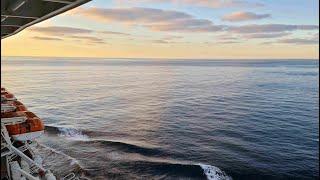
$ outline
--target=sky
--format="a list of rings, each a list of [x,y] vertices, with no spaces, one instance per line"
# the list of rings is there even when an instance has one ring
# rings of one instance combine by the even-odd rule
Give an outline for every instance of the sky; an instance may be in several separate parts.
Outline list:
[[[57,57],[91,57],[114,58],[176,58],[199,59],[299,59],[319,59],[319,0],[313,0],[133,0],[93,0],[77,8],[28,28],[17,34],[1,41],[1,50],[2,56],[34,56]]]

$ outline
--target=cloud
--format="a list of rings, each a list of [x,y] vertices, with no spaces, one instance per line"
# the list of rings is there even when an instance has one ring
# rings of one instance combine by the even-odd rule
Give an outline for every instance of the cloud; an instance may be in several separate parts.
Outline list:
[[[319,39],[307,39],[297,38],[293,38],[291,39],[283,39],[276,42],[279,43],[294,44],[302,45],[306,45],[319,44]]]
[[[290,33],[282,32],[278,33],[260,33],[250,34],[246,34],[243,36],[242,36],[243,38],[252,39],[260,39],[273,38],[277,38],[286,36],[290,35]]]
[[[247,1],[241,0],[170,0],[172,1],[176,1],[182,4],[196,5],[198,6],[214,8],[229,7],[257,7],[264,6],[264,4],[260,3],[255,3]]]
[[[90,43],[105,43],[103,39],[93,36],[88,36],[88,34],[97,33],[113,35],[130,36],[130,34],[126,33],[110,31],[96,31],[88,29],[81,28],[77,28],[62,26],[50,26],[46,27],[33,27],[28,30],[39,33],[50,36],[54,36],[52,37],[37,37],[39,36],[34,37],[34,39],[45,40],[63,40],[59,38],[56,38],[56,36],[62,36],[68,38],[70,38],[76,40],[84,40]]]
[[[217,8],[236,7],[260,7],[265,5],[263,3],[259,3],[251,2],[243,0],[137,0],[135,1],[129,1],[130,4],[142,4],[149,3],[168,3],[180,5],[195,6],[210,8]],[[119,4],[128,3],[128,1],[122,0],[115,0],[115,2]]]
[[[222,40],[229,40],[227,41],[234,40],[238,40],[239,38],[240,37],[236,37],[229,33],[224,33],[226,34],[222,34],[218,36],[216,36],[217,39]]]
[[[159,40],[154,40],[150,41],[153,43],[160,44],[168,44],[172,43],[172,42],[165,40],[161,39]]]
[[[31,38],[39,40],[54,41],[60,41],[64,40],[59,38],[53,37],[47,37],[35,36]]]
[[[230,26],[228,29],[229,31],[237,33],[268,33],[283,32],[299,30],[318,30],[320,26],[316,25],[295,25],[277,24],[261,24],[263,25],[251,24],[253,25],[234,26]]]
[[[147,41],[155,44],[189,44],[193,42],[183,41],[168,40],[164,39],[157,39],[159,40],[155,40]]]
[[[154,31],[166,31],[185,32],[214,32],[221,31],[226,27],[224,26],[220,26],[214,25],[211,21],[202,19],[180,19],[182,20],[170,21],[172,22],[168,21],[167,23],[159,24],[146,25],[146,27]]]
[[[269,14],[257,14],[250,12],[236,12],[223,16],[222,20],[227,21],[235,22],[244,21],[257,20],[267,18],[272,16]]]
[[[241,43],[238,41],[221,41],[217,43],[224,44],[230,44]]]
[[[169,41],[174,40],[185,38],[182,36],[168,35],[170,36],[167,36],[161,39]]]
[[[105,43],[104,39],[92,36],[75,35],[70,35],[72,36],[64,36],[64,38],[70,39],[78,41],[83,41],[89,43],[96,44],[100,44]],[[31,38],[38,40],[55,41],[62,41],[65,39],[54,37],[56,36],[48,37],[39,36],[35,36]]]
[[[98,44],[105,43],[104,40],[104,39],[92,36],[75,35],[74,35],[73,36],[69,36],[67,37],[72,39],[79,40],[83,40],[89,43],[90,43]]]
[[[279,32],[281,33],[259,33],[241,34],[236,34],[239,36],[234,36],[230,34],[223,34],[215,37],[219,40],[223,40],[219,42],[232,42],[236,43],[240,42],[237,40],[250,39],[271,39],[278,38],[291,35],[291,33],[283,32]]]
[[[119,32],[109,31],[101,31],[99,32],[98,33],[110,35],[116,35],[125,36],[129,36],[132,34]]]
[[[240,43],[240,41],[232,40],[222,40],[224,41],[220,41],[208,42],[204,42],[204,44],[209,45],[225,44],[233,44]]]
[[[318,30],[319,27],[316,25],[297,25],[275,24],[255,24],[238,26],[222,25],[218,25],[214,24],[211,20],[205,19],[200,19],[193,16],[187,13],[177,11],[148,8],[79,8],[76,13],[73,14],[76,16],[80,16],[92,20],[103,23],[108,23],[112,22],[119,23],[127,25],[144,27],[149,29],[153,31],[168,32],[177,32],[200,33],[223,32],[243,34],[252,33],[276,33],[299,30]],[[261,18],[268,15],[254,15]]]
[[[71,39],[79,41],[84,41],[88,43],[95,44],[103,44],[107,43],[104,40],[104,39],[93,36],[89,36],[87,35],[97,31],[81,28],[76,28],[61,26],[49,26],[47,27],[33,27],[29,29],[29,30],[43,34],[52,37],[41,37],[37,36],[33,37],[34,39],[43,40],[64,40],[62,39],[57,37],[57,36]],[[107,33],[104,30],[103,33]],[[112,32],[115,33],[116,35],[116,32]]]
[[[35,32],[38,32],[44,34],[55,36],[67,35],[74,34],[87,34],[92,32],[94,31],[86,29],[80,28],[76,28],[61,26],[50,26],[46,27],[33,27],[28,29]]]
[[[104,8],[79,8],[76,12],[75,14],[79,14],[86,17],[100,21],[105,22],[111,22],[116,21],[114,22],[130,23],[128,24],[135,23],[141,23],[154,24],[165,23],[169,21],[171,21],[183,19],[188,19],[192,18],[190,15],[182,12],[165,10],[150,8],[116,8],[112,9]]]
[[[152,43],[163,44],[171,44],[176,43],[174,44],[181,43],[190,43],[188,42],[182,41],[184,37],[185,36],[171,35],[167,35],[163,37],[163,38],[155,40],[154,40],[149,41]]]
[[[170,31],[193,32],[210,32],[219,31],[224,27],[220,26],[216,26],[209,20],[196,18],[189,14],[182,12],[177,11],[165,10],[150,8],[119,8],[113,9],[93,8],[89,8],[85,9],[80,7],[74,15],[79,15],[90,19],[105,23],[106,22],[115,22],[132,25],[136,25],[143,26],[155,31]]]

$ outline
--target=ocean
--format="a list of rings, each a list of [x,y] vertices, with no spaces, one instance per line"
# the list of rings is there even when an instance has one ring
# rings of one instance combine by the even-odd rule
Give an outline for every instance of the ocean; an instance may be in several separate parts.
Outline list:
[[[193,60],[137,59],[51,58],[1,57],[1,84],[11,92],[33,112],[43,119],[46,126],[46,132],[38,141],[38,148],[43,157],[44,164],[62,177],[74,170],[89,179],[236,179],[319,179],[319,60]]]

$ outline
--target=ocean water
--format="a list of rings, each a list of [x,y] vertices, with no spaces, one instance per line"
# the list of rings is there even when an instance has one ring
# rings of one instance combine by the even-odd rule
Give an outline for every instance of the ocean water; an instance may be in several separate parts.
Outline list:
[[[14,94],[32,111],[44,120],[46,127],[46,134],[38,140],[40,151],[45,152],[43,159],[47,166],[62,177],[73,168],[86,177],[92,179],[274,179],[319,179],[319,68],[319,61],[311,60],[169,60],[139,59],[81,59],[29,58],[25,57],[15,58],[2,57],[1,84]]]

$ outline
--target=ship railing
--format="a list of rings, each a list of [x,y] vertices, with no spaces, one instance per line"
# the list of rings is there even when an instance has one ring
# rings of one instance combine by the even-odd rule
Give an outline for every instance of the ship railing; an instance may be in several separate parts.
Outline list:
[[[23,153],[28,147],[28,145],[23,147],[19,147],[21,148],[19,149],[13,146],[6,128],[6,124],[14,124],[22,120],[20,119],[22,118],[1,118],[1,138],[6,142],[4,142],[11,153],[6,157],[7,159],[7,168],[10,165],[10,169],[21,175],[25,176],[28,179],[32,180],[36,180],[38,179],[22,169],[20,167],[17,161],[13,161],[13,159],[17,156],[18,156],[23,160],[30,165],[31,169],[33,172],[37,172],[41,171],[45,173],[46,179],[54,180],[56,179],[53,175],[49,170],[47,170],[40,165],[33,161],[33,160]],[[9,167],[8,170],[8,174],[10,177],[10,172]],[[4,122],[3,119],[7,119]]]
[[[67,175],[62,178],[62,180],[79,180],[75,175],[74,173],[71,173]]]

